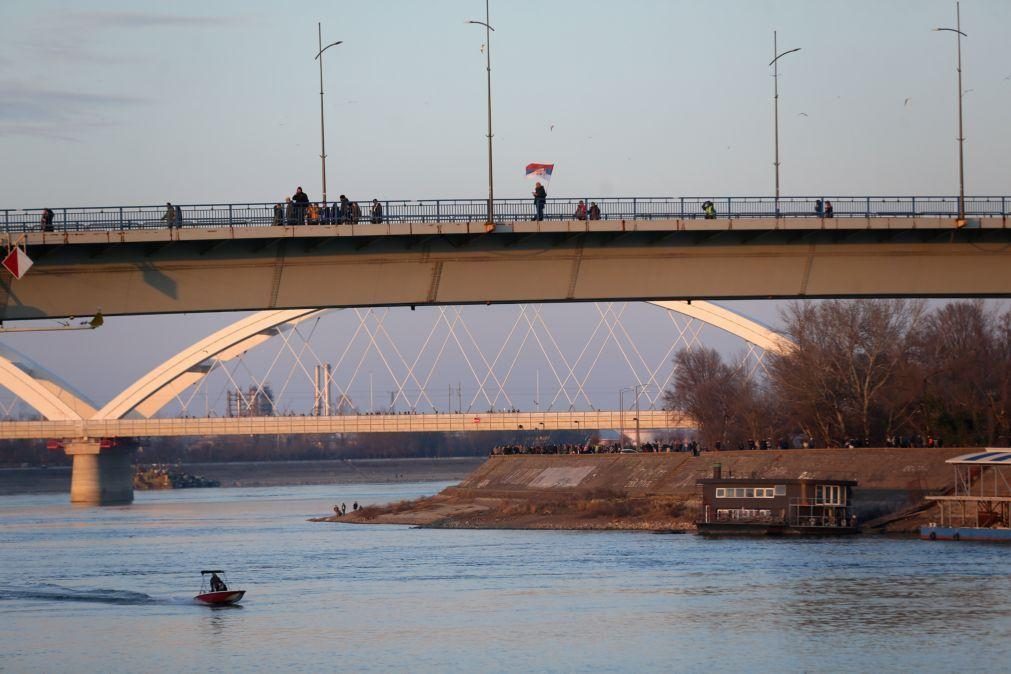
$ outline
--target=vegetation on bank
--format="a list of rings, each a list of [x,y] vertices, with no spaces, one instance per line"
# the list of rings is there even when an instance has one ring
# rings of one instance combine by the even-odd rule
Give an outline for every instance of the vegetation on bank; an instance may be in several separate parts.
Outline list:
[[[765,353],[764,364],[753,373],[725,360],[714,349],[689,349],[676,354],[677,371],[673,385],[666,395],[667,406],[687,412],[699,422],[699,441],[707,448],[735,449],[746,446],[749,440],[768,439],[794,447],[805,441],[812,447],[932,445],[959,446],[1005,446],[1011,438],[1011,313],[992,310],[982,301],[953,302],[930,310],[922,300],[838,300],[819,302],[792,302],[782,311],[782,323],[797,348],[782,354]]]

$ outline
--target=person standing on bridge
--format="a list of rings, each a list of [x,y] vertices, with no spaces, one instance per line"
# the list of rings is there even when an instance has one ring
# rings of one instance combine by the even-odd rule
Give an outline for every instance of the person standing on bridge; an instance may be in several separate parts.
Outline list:
[[[536,221],[543,221],[547,195],[546,190],[540,182],[536,182],[533,194],[536,213],[534,219]]]
[[[823,202],[820,198],[815,201],[815,208],[814,210],[816,217],[822,217],[824,213],[824,207]]]
[[[175,210],[172,204],[169,201],[166,205],[166,210],[160,220],[166,221],[167,226],[170,230],[173,227],[175,219]]]
[[[834,210],[831,201],[825,201],[825,218],[834,218]]]
[[[43,209],[40,220],[41,229],[45,232],[50,232],[54,231],[53,225],[54,213],[49,207]]]
[[[575,220],[587,220],[587,210],[585,202],[582,200],[580,200],[573,216]]]
[[[371,211],[371,224],[381,224],[383,221],[383,210],[381,204],[375,197],[372,202]]]
[[[292,196],[292,200],[295,205],[297,224],[301,225],[305,224],[306,209],[309,202],[309,197],[303,190],[301,186],[298,186],[294,195]]]
[[[346,195],[341,194],[339,198],[340,208],[339,206],[338,224],[351,224],[351,204]]]
[[[591,202],[589,210],[589,220],[601,220],[601,214],[599,206],[595,202]]]

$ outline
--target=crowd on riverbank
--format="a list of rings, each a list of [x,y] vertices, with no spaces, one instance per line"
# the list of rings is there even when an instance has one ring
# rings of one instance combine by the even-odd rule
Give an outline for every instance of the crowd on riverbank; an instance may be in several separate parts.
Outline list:
[[[512,444],[495,446],[491,451],[491,455],[513,455],[528,454],[532,455],[561,454],[605,454],[628,453],[663,453],[688,452],[698,456],[701,449],[698,443],[694,441],[684,441],[676,443],[643,443],[637,447],[626,446],[622,447],[616,443],[586,444],[568,443],[541,443],[529,445]]]

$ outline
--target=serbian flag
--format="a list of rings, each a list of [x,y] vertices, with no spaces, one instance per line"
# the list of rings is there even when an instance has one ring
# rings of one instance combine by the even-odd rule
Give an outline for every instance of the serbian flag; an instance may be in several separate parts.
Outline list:
[[[526,165],[526,175],[527,179],[535,180],[546,185],[550,182],[552,175],[554,164],[533,163]]]

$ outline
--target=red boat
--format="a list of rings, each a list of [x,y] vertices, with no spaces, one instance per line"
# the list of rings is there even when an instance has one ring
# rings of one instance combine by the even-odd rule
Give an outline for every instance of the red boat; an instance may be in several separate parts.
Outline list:
[[[241,600],[245,594],[245,590],[230,590],[223,579],[217,575],[225,576],[225,572],[221,570],[201,570],[202,580],[200,594],[196,595],[194,599],[203,604],[220,606],[235,604]]]

